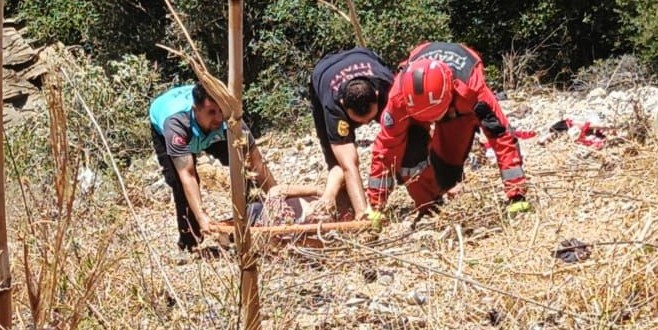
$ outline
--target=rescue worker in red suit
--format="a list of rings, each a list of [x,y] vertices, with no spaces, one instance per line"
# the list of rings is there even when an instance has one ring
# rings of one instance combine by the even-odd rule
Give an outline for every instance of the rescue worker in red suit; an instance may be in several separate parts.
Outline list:
[[[526,179],[522,168],[523,162],[516,138],[494,95],[485,82],[483,62],[475,51],[461,44],[453,43],[432,42],[423,44],[412,50],[409,58],[401,64],[390,91],[387,106],[380,117],[381,130],[374,143],[370,175],[367,192],[370,204],[376,209],[382,209],[395,183],[404,184],[419,211],[419,218],[431,209],[443,203],[442,196],[455,194],[460,190],[463,177],[463,167],[471,148],[476,131],[481,130],[487,138],[496,154],[505,192],[510,202],[508,208],[510,212],[527,211],[531,206],[525,201]]]

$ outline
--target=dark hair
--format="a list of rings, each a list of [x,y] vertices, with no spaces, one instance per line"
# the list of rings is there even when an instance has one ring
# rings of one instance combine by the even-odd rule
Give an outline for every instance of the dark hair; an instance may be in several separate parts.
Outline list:
[[[203,103],[209,97],[204,87],[201,83],[202,82],[197,82],[194,87],[192,91],[193,101],[195,105],[199,105]]]
[[[375,87],[366,79],[360,78],[356,78],[349,81],[345,87],[345,91],[343,101],[343,106],[347,109],[352,109],[357,115],[362,116],[366,115],[370,110],[370,105],[373,103],[377,103],[377,97]]]

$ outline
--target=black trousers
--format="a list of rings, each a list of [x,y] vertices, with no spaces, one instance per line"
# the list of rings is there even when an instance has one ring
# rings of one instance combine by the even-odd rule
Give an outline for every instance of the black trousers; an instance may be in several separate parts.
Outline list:
[[[180,249],[186,249],[189,251],[204,239],[200,232],[199,225],[194,215],[189,206],[181,181],[170,157],[167,153],[164,137],[159,134],[154,128],[151,128],[152,140],[154,148],[166,182],[172,189],[176,211],[179,234],[179,238],[178,245]],[[220,141],[213,144],[205,151],[219,160],[226,167],[229,162],[227,141]],[[192,155],[194,160],[195,168],[197,164],[197,159],[196,155]],[[197,173],[196,179],[199,184],[201,182]]]

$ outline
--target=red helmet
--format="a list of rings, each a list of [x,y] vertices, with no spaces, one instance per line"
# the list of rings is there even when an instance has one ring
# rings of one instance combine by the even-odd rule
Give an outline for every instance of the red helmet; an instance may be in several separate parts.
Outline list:
[[[407,105],[407,113],[416,120],[423,122],[431,122],[439,120],[443,117],[448,110],[452,99],[452,90],[453,86],[452,77],[452,71],[447,64],[439,60],[434,60],[425,58],[416,61],[409,65],[405,71],[401,73],[401,89]]]

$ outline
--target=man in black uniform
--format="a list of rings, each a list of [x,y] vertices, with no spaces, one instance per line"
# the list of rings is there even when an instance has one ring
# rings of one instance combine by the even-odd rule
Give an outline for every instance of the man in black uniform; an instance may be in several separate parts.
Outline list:
[[[329,171],[326,187],[320,200],[325,205],[332,205],[344,183],[357,220],[365,216],[372,217],[371,211],[367,204],[359,169],[359,163],[355,140],[355,128],[378,118],[386,104],[393,75],[380,57],[371,50],[359,47],[349,50],[326,55],[316,65],[312,73],[309,87],[316,130]]]

